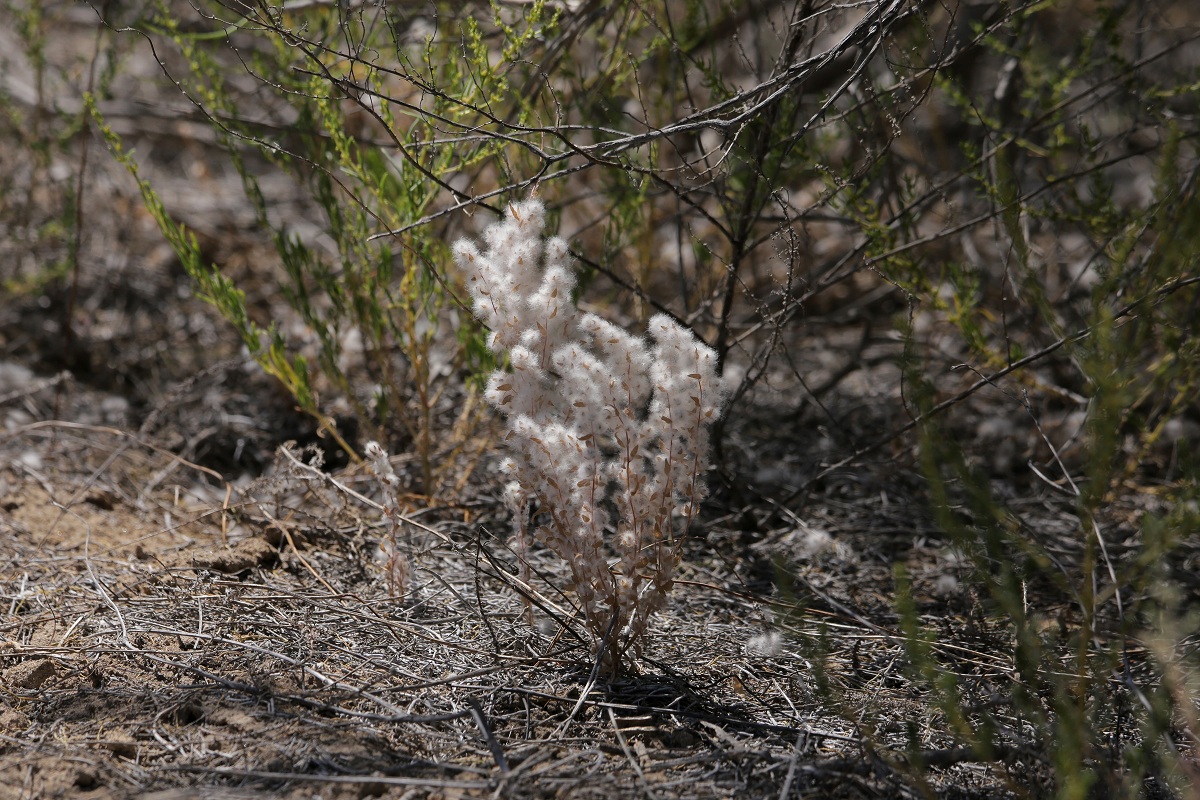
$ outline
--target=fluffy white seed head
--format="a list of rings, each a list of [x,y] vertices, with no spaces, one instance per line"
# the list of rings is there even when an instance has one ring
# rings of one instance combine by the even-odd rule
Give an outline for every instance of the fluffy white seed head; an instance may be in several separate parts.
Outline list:
[[[650,615],[664,602],[678,557],[676,526],[691,519],[704,493],[702,477],[708,450],[706,426],[718,416],[727,394],[717,373],[717,354],[669,316],[661,314],[650,319],[648,342],[595,315],[579,313],[571,299],[576,285],[566,241],[556,237],[543,240],[545,209],[536,198],[509,205],[504,219],[484,232],[484,250],[466,240],[454,244],[454,258],[467,280],[477,317],[492,330],[488,345],[508,359],[510,369],[492,374],[485,398],[507,417],[512,454],[500,467],[509,480],[504,501],[518,514],[535,497],[551,521],[536,534],[570,566],[572,587],[598,648],[611,630],[618,633],[608,657],[617,659],[646,628]],[[610,568],[607,552],[619,556]]]

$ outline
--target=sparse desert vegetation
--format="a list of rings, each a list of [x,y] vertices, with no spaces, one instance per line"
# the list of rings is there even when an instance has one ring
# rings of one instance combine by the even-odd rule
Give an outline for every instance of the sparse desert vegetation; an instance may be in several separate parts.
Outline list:
[[[933,2],[494,0],[480,3],[193,0],[0,1],[0,797],[680,797],[1196,797],[1199,434],[1196,259],[1200,256],[1200,14],[1184,1]]]

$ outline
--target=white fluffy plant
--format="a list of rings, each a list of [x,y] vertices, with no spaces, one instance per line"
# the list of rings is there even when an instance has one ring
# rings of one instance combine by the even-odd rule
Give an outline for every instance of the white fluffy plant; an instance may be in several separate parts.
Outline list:
[[[524,566],[531,501],[549,518],[533,534],[570,566],[570,584],[605,669],[617,670],[645,631],[651,615],[662,606],[672,585],[681,541],[706,492],[703,477],[709,450],[707,426],[718,418],[727,393],[716,371],[717,354],[665,314],[649,320],[650,344],[593,314],[578,312],[571,297],[575,284],[566,242],[557,236],[544,240],[545,210],[537,199],[511,205],[504,219],[485,230],[485,251],[463,239],[454,244],[455,259],[467,278],[477,316],[491,331],[489,347],[511,365],[490,375],[486,396],[507,417],[512,454],[502,465],[513,480],[506,488],[506,501],[515,516],[515,549]]]

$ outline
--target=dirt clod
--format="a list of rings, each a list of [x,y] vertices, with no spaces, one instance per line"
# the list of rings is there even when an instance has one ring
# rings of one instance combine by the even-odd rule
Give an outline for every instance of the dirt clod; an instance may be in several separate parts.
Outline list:
[[[8,669],[5,673],[5,680],[10,685],[26,689],[36,689],[40,687],[48,680],[56,674],[56,669],[53,662],[48,659],[40,659],[32,661],[28,661]]]
[[[266,540],[258,538],[253,538],[236,543],[226,548],[211,548],[181,555],[179,565],[208,570],[233,575],[245,572],[255,567],[266,567],[278,560],[278,553]]]

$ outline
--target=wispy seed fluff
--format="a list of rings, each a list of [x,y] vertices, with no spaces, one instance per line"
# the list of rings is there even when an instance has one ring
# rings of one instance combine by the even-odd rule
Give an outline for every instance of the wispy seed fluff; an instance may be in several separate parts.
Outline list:
[[[516,517],[515,551],[522,556],[527,552],[526,525],[534,498],[548,521],[533,534],[569,565],[571,585],[605,668],[616,670],[647,627],[650,615],[662,606],[671,587],[680,540],[706,492],[702,477],[710,454],[707,426],[718,418],[728,394],[716,371],[716,353],[666,314],[650,319],[648,342],[592,314],[580,314],[571,299],[575,285],[567,244],[559,237],[544,238],[545,209],[538,200],[511,204],[503,220],[489,227],[483,236],[485,251],[466,239],[454,244],[454,256],[469,285],[476,315],[490,330],[489,347],[508,360],[511,370],[492,373],[486,393],[489,402],[507,416],[512,457],[505,460],[506,501]]]

